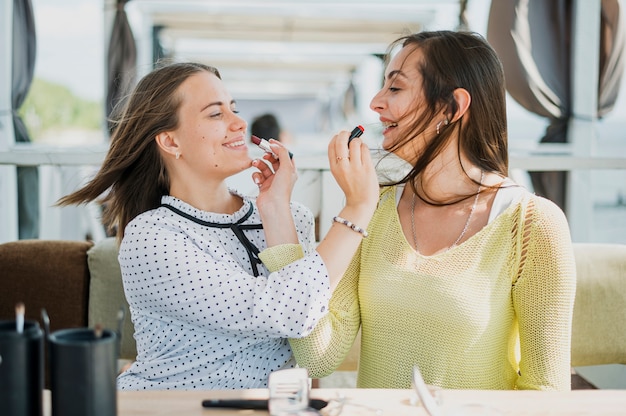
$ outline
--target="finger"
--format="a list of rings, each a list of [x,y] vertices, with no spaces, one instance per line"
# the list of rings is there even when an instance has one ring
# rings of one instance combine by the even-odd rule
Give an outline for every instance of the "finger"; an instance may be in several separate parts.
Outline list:
[[[262,185],[265,181],[265,177],[259,172],[254,172],[252,175],[253,182],[258,186],[261,187]]]
[[[329,146],[329,158],[331,163],[340,163],[349,161],[350,157],[350,150],[348,146],[348,140],[349,132],[344,130],[335,135]]]
[[[269,177],[274,174],[273,173],[272,169],[270,167],[267,163],[262,160],[255,159],[252,163],[255,168],[259,169],[261,175],[265,178]]]
[[[366,144],[361,141],[359,148],[360,150],[362,163],[367,165],[370,166],[372,165],[372,158],[371,153],[369,148]]]
[[[353,160],[362,164],[366,163],[365,156],[365,154],[369,155],[369,148],[363,142],[361,138],[354,138],[349,144],[350,158],[351,162]]]
[[[292,160],[292,155],[290,151],[280,142],[274,139],[269,140],[272,150],[277,157],[278,161],[282,161],[284,162]]]
[[[270,153],[265,153],[262,157],[267,163],[267,165],[272,167],[273,171],[275,171],[279,166],[279,159],[274,154]]]

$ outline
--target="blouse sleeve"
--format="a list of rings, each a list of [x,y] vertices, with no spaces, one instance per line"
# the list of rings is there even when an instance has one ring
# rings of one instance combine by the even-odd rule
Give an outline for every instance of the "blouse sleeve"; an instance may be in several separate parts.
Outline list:
[[[143,216],[140,221],[132,221],[125,231],[125,237],[120,250],[119,258],[123,276],[125,293],[131,307],[140,313],[161,320],[200,327],[213,331],[243,335],[281,337],[295,337],[310,332],[317,322],[326,312],[330,295],[329,281],[326,268],[320,256],[314,251],[307,256],[302,256],[303,249],[296,244],[277,247],[273,257],[278,259],[280,250],[291,253],[282,264],[275,264],[276,269],[267,276],[253,276],[230,254],[229,247],[215,237],[208,240],[199,239],[181,228],[165,223],[157,216]]]
[[[576,273],[574,256],[569,229],[565,215],[554,203],[545,199],[534,197],[529,204],[521,242],[519,277],[513,288],[513,301],[518,320],[520,336],[520,376],[517,383],[517,389],[556,390],[569,390],[571,383],[570,356],[571,342],[571,330],[576,283]]]
[[[303,338],[296,339],[292,337],[289,341],[297,362],[300,366],[308,369],[310,377],[317,378],[324,377],[330,374],[343,362],[356,338],[360,325],[360,314],[358,296],[358,285],[360,250],[359,249],[346,272],[333,293],[329,305],[329,312],[317,325],[311,334]]]

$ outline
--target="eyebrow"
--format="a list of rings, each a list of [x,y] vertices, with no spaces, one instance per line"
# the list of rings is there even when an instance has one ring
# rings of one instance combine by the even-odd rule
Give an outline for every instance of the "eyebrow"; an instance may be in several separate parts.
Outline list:
[[[208,104],[204,107],[201,110],[201,112],[205,111],[208,108],[212,106],[222,106],[224,103],[220,101],[216,101],[218,102],[213,102]],[[235,101],[234,99],[230,101],[230,105],[236,104],[236,99]]]
[[[386,79],[388,80],[395,77],[400,76],[406,78],[406,76],[402,71],[398,69],[399,70],[394,70],[387,74]]]

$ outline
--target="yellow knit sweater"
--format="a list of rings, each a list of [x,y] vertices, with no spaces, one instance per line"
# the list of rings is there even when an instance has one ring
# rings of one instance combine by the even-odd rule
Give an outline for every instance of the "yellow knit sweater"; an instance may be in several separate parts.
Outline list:
[[[368,228],[370,236],[365,239],[330,301],[330,311],[307,337],[290,340],[297,362],[309,370],[311,377],[323,377],[334,371],[344,359],[361,327],[362,335],[357,386],[367,388],[410,388],[412,366],[417,363],[427,384],[455,389],[522,389],[569,390],[571,324],[575,291],[575,265],[568,226],[563,212],[552,202],[528,193],[518,202],[513,204],[476,234],[460,245],[440,254],[425,256],[416,253],[404,237],[397,214],[394,186],[382,190],[378,209]]]

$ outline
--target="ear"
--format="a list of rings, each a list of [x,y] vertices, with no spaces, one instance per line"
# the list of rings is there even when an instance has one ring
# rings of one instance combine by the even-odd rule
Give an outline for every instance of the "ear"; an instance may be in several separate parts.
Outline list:
[[[457,104],[457,111],[452,117],[450,122],[454,122],[461,118],[468,110],[471,102],[471,96],[467,90],[463,88],[456,88],[453,92],[453,96]]]
[[[175,138],[168,132],[161,132],[154,138],[159,148],[164,152],[173,156],[175,156],[177,152],[182,153]]]

